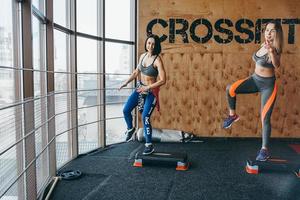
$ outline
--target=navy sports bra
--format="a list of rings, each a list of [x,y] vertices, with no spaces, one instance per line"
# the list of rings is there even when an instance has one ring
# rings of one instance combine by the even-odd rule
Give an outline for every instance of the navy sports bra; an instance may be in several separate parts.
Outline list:
[[[143,74],[151,77],[155,77],[155,79],[158,75],[158,69],[154,67],[154,63],[156,59],[158,56],[158,55],[154,58],[153,63],[146,67],[142,66],[144,65],[142,64],[144,59],[147,54],[145,54],[140,63],[138,66],[138,68],[141,72]]]
[[[267,53],[264,55],[260,57],[255,54],[258,52],[255,52],[252,57],[253,59],[256,63],[257,64],[263,67],[268,68],[274,68],[274,64],[273,66],[272,62],[268,62],[268,57],[269,59],[268,53]]]

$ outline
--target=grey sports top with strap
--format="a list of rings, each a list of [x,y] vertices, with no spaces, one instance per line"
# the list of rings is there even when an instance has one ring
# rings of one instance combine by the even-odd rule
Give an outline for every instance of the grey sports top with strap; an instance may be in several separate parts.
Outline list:
[[[158,56],[158,55],[154,58],[153,63],[146,67],[142,65],[144,64],[142,64],[144,59],[147,54],[145,54],[140,63],[138,66],[138,68],[141,72],[142,74],[152,77],[157,77],[158,75],[158,69],[154,67],[154,63],[156,59]]]
[[[265,55],[259,57],[259,55],[258,57],[256,53],[258,52],[255,52],[252,57],[253,59],[256,63],[257,64],[263,67],[268,68],[274,68],[274,64],[273,66],[272,62],[268,62],[268,59],[269,57],[267,52]]]

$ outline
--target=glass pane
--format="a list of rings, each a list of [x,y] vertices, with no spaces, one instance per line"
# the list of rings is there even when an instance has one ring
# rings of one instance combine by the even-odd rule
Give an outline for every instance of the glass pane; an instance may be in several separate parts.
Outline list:
[[[125,134],[124,134],[126,130],[126,124],[123,118],[119,119],[116,119],[106,120],[106,143],[107,145],[115,143],[117,143],[125,141]],[[118,109],[122,107],[119,105],[120,106],[116,106],[116,109]],[[114,109],[108,108],[109,109],[113,110]]]
[[[13,67],[13,45],[12,14],[12,0],[5,0],[1,1],[0,12],[0,19],[6,19],[4,20],[0,20],[0,107],[4,106],[10,103],[14,102],[15,97],[14,93],[14,70],[1,68],[1,66]],[[0,120],[0,124],[2,124],[1,119]]]
[[[106,52],[105,58],[105,62],[106,64],[105,69],[106,73],[129,74],[127,75],[131,74],[133,66],[133,46],[131,45],[106,42],[105,45],[105,54]]]
[[[77,93],[78,97],[77,101],[78,105],[78,120],[79,124],[78,131],[79,153],[83,153],[92,149],[97,148],[98,144],[99,132],[99,127],[98,123],[99,119],[99,114],[100,90],[99,91],[100,75],[96,73],[98,72],[98,45],[98,41],[84,38],[78,36],[77,45],[77,56],[78,72],[83,73],[87,72],[90,74],[78,74],[77,81],[77,86],[78,90],[85,90]],[[92,123],[88,125],[84,125],[88,123]]]
[[[0,66],[13,66],[13,41],[12,20],[12,1],[10,0],[1,0],[0,13],[0,62]],[[5,84],[0,84],[2,86]],[[3,79],[1,78],[0,78],[1,81]],[[0,92],[1,96],[2,92]],[[4,19],[6,20],[1,20]]]
[[[124,103],[119,103],[121,104],[110,104],[106,105],[106,118],[114,118],[123,117],[123,111]]]
[[[106,118],[116,118],[121,117],[121,119],[114,119],[106,120],[106,140],[107,144],[110,144],[120,142],[124,140],[122,133],[126,130],[126,125],[123,116],[122,109],[123,111],[123,106],[132,91],[133,86],[133,82],[125,88],[121,90],[118,90],[119,86],[126,80],[127,80],[132,71],[133,65],[133,46],[124,44],[120,44],[107,42],[105,46],[106,55],[105,56],[105,64],[106,62],[105,70],[107,74],[105,79],[106,91]]]
[[[97,148],[98,143],[99,127],[99,110],[100,112],[99,105],[99,91],[88,91],[84,92],[78,92],[78,138],[79,144],[80,150],[79,148],[79,153],[84,153],[84,152],[92,150],[93,148]],[[89,122],[89,125],[85,125],[88,124]],[[87,89],[89,88],[84,88]]]
[[[0,110],[0,153],[1,151],[0,160],[0,196],[4,199],[22,199],[23,195],[22,193],[24,180],[22,175],[16,184],[12,185],[14,181],[23,169],[22,167],[23,159],[22,155],[23,143],[21,142],[4,153],[2,152],[19,140],[22,133],[22,124],[23,126],[22,118],[23,114],[21,105]],[[13,30],[13,17],[12,6],[17,2],[10,0],[1,0],[0,13],[0,86],[0,107],[4,107],[11,103],[16,101],[16,97],[15,95],[17,86],[15,84],[17,71],[13,69],[5,69],[2,67],[20,67],[18,66],[14,66],[14,46],[13,42],[15,41]],[[10,188],[4,195],[4,192],[9,186]]]
[[[46,66],[45,62],[46,58],[45,51],[46,53],[46,44],[45,40],[46,36],[45,29],[45,25],[40,22],[37,18],[32,15],[32,37],[33,59],[33,68],[37,71],[34,71],[34,98],[39,97],[34,102],[34,122],[35,134],[34,132],[35,140],[35,148],[37,160],[36,163],[36,173],[37,185],[38,193],[40,189],[41,189],[49,175],[49,166],[47,154],[48,154],[46,149],[38,158],[37,156],[40,154],[47,144],[48,140],[48,136],[47,115],[47,98],[44,97],[47,93],[47,82],[46,84],[47,76],[46,71]],[[40,6],[45,2],[39,0]]]
[[[78,131],[79,150],[79,154],[85,153],[94,149],[98,148],[98,141],[99,127],[99,123],[97,122],[85,125],[88,121],[95,121],[91,119],[97,114],[97,109],[96,107],[94,108],[87,109],[81,110],[79,111],[78,126],[79,124]]]
[[[70,27],[69,17],[70,15],[70,4],[69,0],[54,0],[53,3],[53,12],[54,12],[53,16],[54,22],[68,28]]]
[[[110,38],[124,40],[130,41],[134,39],[133,38],[131,39],[130,35],[131,31],[131,27],[134,27],[131,21],[131,0],[108,0],[110,1],[105,1],[105,37]]]
[[[25,194],[23,193],[21,193],[21,191],[25,191],[24,187],[25,183],[25,178],[24,174],[20,176],[17,182],[14,183],[6,193],[2,196],[1,200],[24,200],[25,198]],[[0,194],[1,195],[2,195],[1,191]]]
[[[106,80],[105,78],[106,84],[106,102],[107,104],[116,103],[125,103],[125,102],[130,94],[131,94],[134,82],[133,81],[125,88],[124,88],[121,90],[118,89],[122,83],[123,83],[128,79],[129,75],[106,75]]]
[[[107,75],[106,82],[106,107],[105,105],[106,113],[106,144],[111,144],[120,142],[124,141],[124,137],[123,133],[125,132],[126,128],[126,124],[123,117],[123,108],[125,103],[132,91],[132,88],[128,87],[121,90],[116,89],[120,86],[120,84],[124,82],[127,78],[128,80],[128,75]],[[115,118],[121,118],[119,119],[113,119]],[[131,87],[133,86],[132,84]]]
[[[54,88],[55,92],[64,92],[55,95],[55,115],[56,113],[55,122],[55,134],[61,136],[57,136],[56,141],[56,146],[57,166],[58,168],[71,159],[70,151],[71,147],[71,143],[70,136],[71,132],[67,130],[71,129],[71,122],[70,111],[71,99],[70,101],[71,93],[66,92],[71,90],[71,85],[70,81],[71,75],[67,72],[70,72],[69,62],[70,58],[70,36],[60,31],[54,30],[54,71],[59,73],[55,73],[55,79]]]
[[[99,24],[97,18],[99,13],[97,7],[99,7],[99,2],[101,1],[95,0],[77,0],[77,31],[79,32],[86,33],[91,35],[100,36],[100,35],[98,32],[98,28]]]
[[[0,67],[0,107],[2,107],[10,103],[14,102],[15,97],[15,93],[14,88],[15,88],[14,81],[14,70],[8,69],[1,69]]]
[[[22,115],[23,115],[21,106],[17,106],[19,107],[14,107],[5,109],[0,111],[0,153],[16,142],[16,137],[20,135],[20,133],[22,130]]]
[[[70,129],[70,126],[68,125],[68,121],[65,120],[69,119],[69,117],[68,113],[56,113],[57,115],[55,118],[55,125],[56,131],[56,135],[62,134],[63,133]],[[57,100],[56,98],[55,100]]]
[[[91,124],[79,127],[79,129],[84,129],[86,134],[84,135],[79,135],[79,141],[80,139],[79,148],[79,154],[82,154],[90,151],[94,149],[98,148],[98,144],[97,140],[99,139],[95,138],[93,140],[90,136],[89,130],[95,131],[97,129],[98,125],[98,123],[94,123],[96,124]],[[97,134],[91,134],[95,136]],[[89,138],[89,140],[86,139]],[[82,137],[84,138],[81,138]]]
[[[49,161],[48,154],[48,149],[47,149],[37,158],[36,163],[36,167],[37,185],[37,191],[39,191],[41,190],[43,185],[44,185],[45,181],[47,181],[47,177],[49,176],[49,168],[46,166],[49,166],[48,159]]]
[[[69,161],[71,156],[70,155],[69,149],[70,142],[69,144],[68,139],[71,133],[67,132],[61,135],[56,137],[56,156],[57,164],[56,162],[57,168],[63,167],[62,166],[68,161]]]
[[[45,30],[44,25],[40,23],[40,22],[36,17],[32,16],[32,32],[33,38],[32,36],[33,56],[33,68],[38,71],[34,71],[34,97],[38,97],[42,96],[46,94],[46,73],[41,71],[45,70]],[[37,128],[43,124],[46,120],[46,98],[43,97],[34,101],[35,107],[35,127]]]
[[[36,7],[39,11],[45,15],[45,0],[32,0],[32,5]]]
[[[43,32],[42,34],[42,30],[41,32],[43,24],[42,26],[39,21],[36,17],[32,16],[32,39],[33,57],[33,69],[39,70],[43,70],[44,68],[44,66],[42,58],[42,45],[46,45],[42,43]],[[41,72],[37,71],[35,71],[34,74],[34,95],[37,96],[41,95]]]
[[[54,30],[54,64],[55,72],[62,72],[60,73],[55,73],[55,91],[66,91],[69,89],[70,85],[70,74],[68,73],[62,73],[65,72],[69,72],[69,58],[70,60],[69,51],[69,43],[70,45],[69,35],[66,34],[62,32]]]
[[[80,37],[77,37],[77,68],[78,72],[96,72],[98,71],[97,56],[100,53],[97,51],[98,47],[98,41],[96,40],[88,39]]]
[[[0,196],[2,196],[7,188],[12,184],[19,174],[18,169],[21,166],[17,166],[18,164],[17,159],[21,159],[21,157],[17,155],[17,148],[21,147],[18,145],[9,150],[5,153],[1,155],[0,160]],[[9,199],[18,199],[18,191],[16,185],[12,187],[15,189],[10,189],[4,196],[8,198]],[[18,186],[22,187],[21,182],[24,179],[19,179],[19,183]],[[19,194],[19,196],[21,195],[23,194]]]

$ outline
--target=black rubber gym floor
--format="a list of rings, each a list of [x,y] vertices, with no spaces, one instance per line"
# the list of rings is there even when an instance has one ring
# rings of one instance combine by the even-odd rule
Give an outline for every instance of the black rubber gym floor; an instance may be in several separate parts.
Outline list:
[[[191,164],[189,170],[185,171],[176,171],[174,166],[162,165],[164,166],[146,165],[141,168],[133,167],[134,156],[137,151],[143,150],[143,144],[138,142],[123,143],[110,146],[104,149],[100,149],[89,154],[81,156],[67,164],[62,170],[80,170],[83,174],[79,179],[71,180],[60,180],[56,186],[51,198],[57,200],[68,199],[81,200],[79,199],[92,200],[100,199],[141,200],[200,199],[211,200],[300,200],[300,179],[290,170],[283,166],[275,169],[266,169],[262,171],[257,175],[246,173],[245,169],[247,158],[255,155],[260,146],[260,140],[256,139],[204,139],[197,142],[189,143],[155,143],[155,151],[186,152],[188,155],[188,159]],[[285,159],[292,160],[300,164],[300,155],[291,148],[289,144],[300,144],[299,140],[294,142],[277,140],[271,140],[271,155]]]

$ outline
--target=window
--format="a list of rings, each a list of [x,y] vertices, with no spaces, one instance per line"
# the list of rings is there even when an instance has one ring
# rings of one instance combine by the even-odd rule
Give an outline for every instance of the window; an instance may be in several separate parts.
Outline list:
[[[47,110],[47,97],[46,99],[47,91],[47,84],[46,80],[47,76],[46,69],[46,40],[45,42],[46,34],[45,32],[46,26],[33,15],[32,16],[32,37],[33,59],[33,63],[34,75],[34,122],[35,148],[37,160],[36,161],[36,169],[37,187],[37,191],[39,191],[49,175],[49,171],[48,169],[49,165],[48,160],[48,154],[47,150],[42,152],[48,141]]]
[[[68,0],[54,0],[53,3],[53,10],[54,10],[53,14],[53,18],[54,22],[64,27],[69,28],[70,28],[70,1]]]
[[[77,39],[77,69],[78,73],[77,80],[77,89],[79,90],[77,94],[78,114],[78,134],[79,152],[82,153],[89,151],[98,147],[99,129],[99,104],[100,100],[99,80],[100,82],[98,71],[99,49],[98,51],[99,42],[96,40],[79,37]]]
[[[134,81],[126,88],[119,91],[118,89],[123,82],[127,80],[133,69],[135,68],[134,63],[134,27],[135,1],[131,0],[110,0],[105,2],[105,36],[107,40],[112,39],[118,40],[118,42],[105,42],[105,82],[106,90],[105,94],[106,104],[105,108],[106,112],[106,143],[110,144],[124,141],[124,133],[127,129],[125,121],[123,117],[123,107],[134,86]]]
[[[91,35],[98,36],[100,36],[98,29],[100,28],[99,26],[98,19],[101,13],[98,11],[100,1],[96,0],[87,0],[89,1],[83,0],[77,0],[77,31]]]
[[[133,35],[134,23],[133,19],[134,13],[134,4],[132,0],[107,0],[109,1],[105,1],[105,26],[106,24],[105,31],[105,36],[108,38],[123,40],[130,41],[134,38],[130,35]]]
[[[32,5],[45,15],[45,0],[32,0]]]
[[[132,72],[133,64],[133,46],[125,44],[119,43],[106,42],[105,48],[106,56],[105,54],[106,66],[106,77],[105,75],[106,84],[105,82],[106,88],[106,120],[106,143],[110,144],[124,141],[124,134],[122,134],[127,128],[125,122],[123,118],[123,107],[128,97],[132,93],[133,81],[130,86],[121,90],[118,90],[119,86],[127,80],[129,76]]]
[[[134,10],[135,0],[55,0],[51,1],[41,0],[23,1],[1,0],[0,15],[0,167],[0,198],[11,199],[38,199],[51,173],[58,169],[71,159],[76,156],[106,145],[124,141],[123,133],[126,127],[123,117],[122,109],[126,100],[131,93],[134,83],[119,92],[118,87],[125,81],[131,73],[134,66],[135,45],[134,36]],[[46,8],[51,9],[53,4],[53,11],[54,29],[52,42],[52,32],[48,29],[51,23],[47,23],[46,12]],[[56,165],[50,160],[56,156]],[[106,27],[106,37],[101,33]],[[21,15],[31,11],[33,15]],[[73,23],[74,18],[78,24]]]
[[[5,20],[0,20],[0,67],[13,67],[13,29],[12,24],[13,26],[12,19],[12,2],[9,0],[5,0],[1,2],[0,13],[0,19],[7,19]],[[0,107],[8,104],[14,102],[15,97],[14,96],[14,70],[10,69],[1,68],[0,73]]]
[[[55,115],[56,113],[55,122],[55,132],[58,136],[56,139],[56,152],[57,164],[56,162],[58,168],[64,164],[71,159],[71,151],[70,153],[71,145],[70,136],[71,132],[67,130],[71,130],[71,108],[70,104],[71,99],[70,88],[70,80],[71,76],[70,71],[70,51],[69,53],[70,45],[70,36],[67,34],[60,31],[54,30],[54,76],[55,84],[54,82],[55,100]]]
[[[23,161],[22,150],[22,142],[16,143],[21,137],[22,135],[23,120],[22,122],[22,106],[20,105],[9,107],[14,103],[19,100],[20,76],[16,60],[18,59],[15,54],[16,46],[18,42],[18,34],[15,29],[17,25],[15,21],[13,21],[17,14],[13,11],[16,5],[15,1],[7,0],[2,0],[0,10],[0,19],[6,19],[4,20],[0,20],[0,170],[0,197],[9,198],[21,197],[23,195],[18,193],[24,187],[22,175],[15,184],[12,184],[23,170],[22,165]]]

